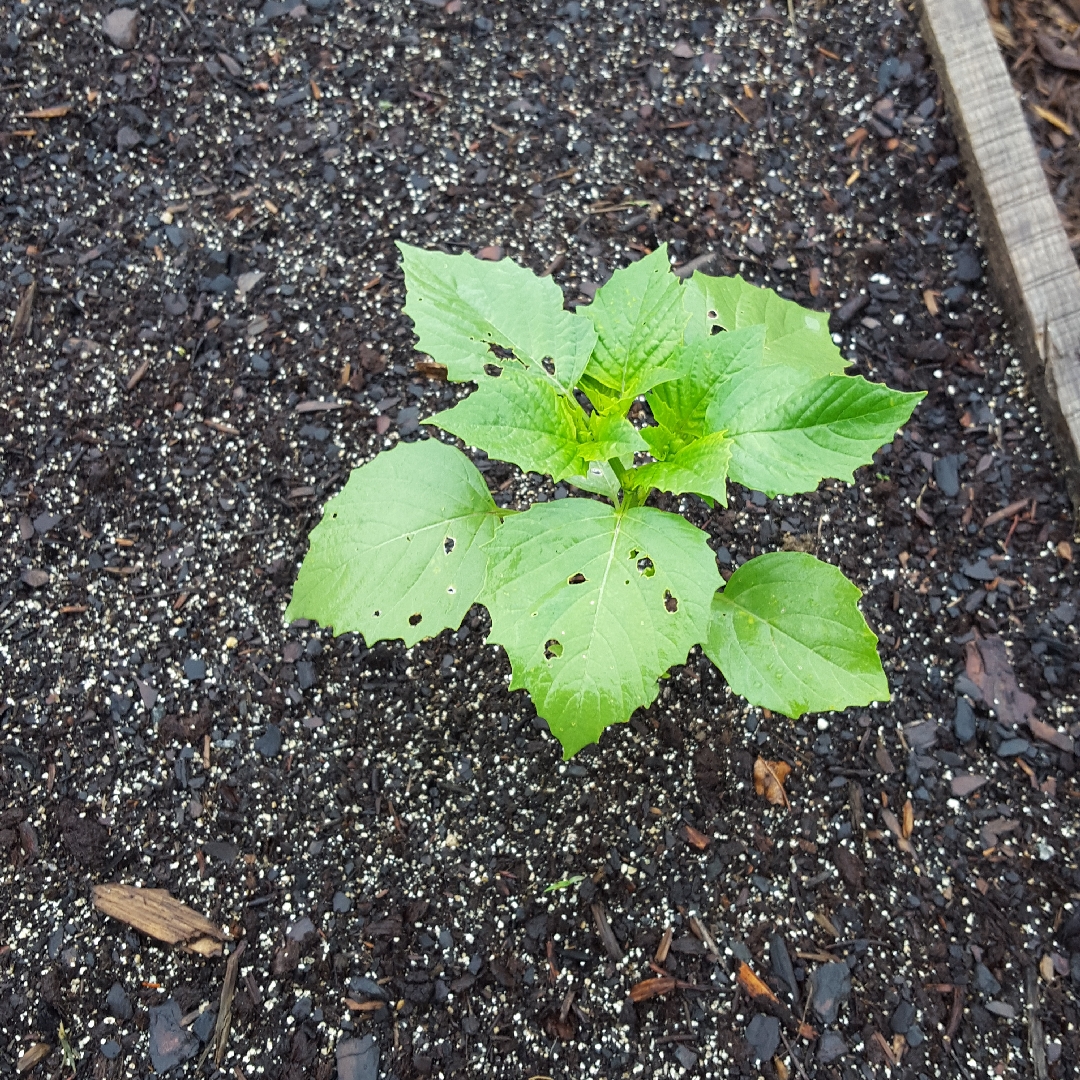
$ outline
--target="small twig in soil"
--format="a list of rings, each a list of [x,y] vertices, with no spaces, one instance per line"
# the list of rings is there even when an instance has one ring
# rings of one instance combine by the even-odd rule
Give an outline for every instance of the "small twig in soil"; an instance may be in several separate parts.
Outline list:
[[[1028,1013],[1028,1041],[1036,1080],[1047,1080],[1048,1076],[1043,1026],[1038,1015],[1039,1000],[1038,983],[1038,976],[1034,965],[1028,963],[1025,973]]]
[[[601,903],[592,903],[591,910],[598,934],[605,949],[611,959],[617,962],[623,959],[623,953],[609,923],[606,911]]]
[[[946,1041],[946,1045],[964,1080],[970,1080],[970,1075],[964,1067],[955,1051],[950,1041]]]
[[[796,1069],[805,1080],[810,1080],[801,1062],[795,1054],[794,1048],[781,1028],[780,1033],[781,1038]]]
[[[215,1065],[220,1066],[228,1039],[232,1016],[232,1008],[240,960],[246,950],[246,941],[241,941],[228,960],[220,998],[218,1015],[213,1034],[203,1051],[198,1064],[199,1068],[213,1049]]]
[[[950,1044],[958,1028],[962,1013],[963,999],[963,992],[961,987],[953,985],[953,1002],[949,1022],[944,1038],[946,1043]]]

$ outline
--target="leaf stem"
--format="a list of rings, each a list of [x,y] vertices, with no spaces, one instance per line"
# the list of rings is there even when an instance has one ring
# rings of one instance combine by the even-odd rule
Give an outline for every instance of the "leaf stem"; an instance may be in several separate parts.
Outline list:
[[[624,469],[617,457],[613,457],[607,461],[621,486],[622,490],[619,509],[625,509],[643,505],[652,490],[636,487],[627,483],[627,479],[629,470]]]

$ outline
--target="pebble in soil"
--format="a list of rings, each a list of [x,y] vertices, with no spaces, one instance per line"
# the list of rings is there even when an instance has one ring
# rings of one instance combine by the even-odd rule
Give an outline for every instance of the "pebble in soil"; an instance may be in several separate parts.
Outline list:
[[[910,17],[882,0],[797,9],[794,29],[770,5],[582,4],[199,4],[119,17],[32,0],[0,27],[0,78],[12,116],[70,102],[67,115],[32,121],[36,136],[0,139],[0,316],[5,336],[0,517],[12,555],[0,589],[2,902],[13,946],[0,979],[0,1049],[10,1061],[39,1039],[56,1048],[61,1020],[84,1067],[133,1078],[151,1066],[150,1011],[175,1003],[185,1050],[218,1002],[225,965],[163,948],[92,912],[89,886],[113,879],[165,888],[246,940],[223,1069],[270,1075],[455,1076],[748,1074],[754,1008],[731,1010],[740,960],[801,1008],[831,954],[852,980],[835,1013],[803,1067],[880,1071],[902,1001],[916,1007],[902,1068],[937,1078],[957,1075],[944,1041],[954,998],[935,986],[967,986],[952,1047],[968,1072],[1028,1076],[1025,967],[1049,957],[1054,979],[1038,983],[1051,1077],[1079,1068],[1080,917],[1076,814],[1077,582],[1059,467],[983,280],[978,238],[940,92]],[[509,676],[478,608],[460,629],[409,650],[281,622],[307,532],[349,472],[464,393],[415,371],[394,238],[548,266],[573,306],[585,302],[615,269],[665,240],[680,265],[701,257],[826,312],[854,373],[929,393],[910,426],[847,486],[780,500],[734,489],[728,510],[662,498],[708,530],[727,570],[759,551],[800,545],[839,565],[860,584],[894,692],[888,705],[791,723],[739,704],[697,652],[665,682],[657,703],[567,764]],[[1007,641],[1008,668],[1057,742],[996,716],[966,663],[973,634]],[[709,989],[627,1004],[669,926],[667,971]],[[752,790],[756,754],[794,762],[791,811],[764,806]],[[479,465],[503,506],[566,492],[482,457]],[[912,801],[910,851],[901,850],[887,821]],[[624,960],[612,961],[594,929],[600,901]],[[717,962],[691,929],[698,916],[719,945]],[[1022,500],[1023,511],[983,528],[987,515]],[[711,838],[703,851],[685,842],[684,823]],[[1000,988],[974,991],[979,964]],[[548,894],[544,886],[578,874],[580,884]],[[1002,742],[1024,738],[1027,750],[1001,757]],[[986,780],[954,795],[958,777]]]

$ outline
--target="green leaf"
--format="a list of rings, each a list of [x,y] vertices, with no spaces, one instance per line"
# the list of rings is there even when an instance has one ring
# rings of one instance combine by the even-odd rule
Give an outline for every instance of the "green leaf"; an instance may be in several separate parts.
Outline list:
[[[626,413],[633,399],[632,397],[624,399],[617,391],[605,386],[585,373],[579,381],[578,388],[584,392],[596,411],[604,414],[617,413],[621,415]]]
[[[715,433],[691,441],[667,460],[663,460],[630,470],[627,482],[641,488],[654,488],[676,494],[687,493],[709,496],[727,507],[727,474],[732,451],[730,442],[723,433]],[[656,432],[663,429],[648,429]]]
[[[669,460],[698,436],[692,432],[674,431],[663,425],[645,427],[641,429],[641,434],[649,449],[650,454],[658,461],[664,461]]]
[[[810,310],[780,297],[772,290],[751,285],[741,277],[712,277],[696,272],[685,288],[685,303],[691,315],[687,330],[687,341],[696,340],[711,335],[717,325],[730,332],[757,325],[764,325],[766,331],[764,361],[767,365],[780,364],[816,376],[843,373],[848,364],[832,340],[828,325],[828,315]]]
[[[553,387],[508,364],[497,377],[484,373],[477,377],[478,389],[449,410],[439,413],[423,422],[436,425],[462,439],[467,445],[482,448],[490,457],[511,462],[526,471],[550,474],[556,481],[581,469],[582,453],[581,439],[588,438],[587,417],[573,398],[561,394]]]
[[[707,422],[711,430],[724,430],[731,441],[730,479],[771,496],[814,490],[826,476],[851,481],[854,469],[871,462],[874,454],[906,422],[923,393],[906,394],[859,377],[831,376],[792,388],[790,377],[782,367],[746,373],[729,383],[725,393],[708,411]]]
[[[732,690],[754,704],[796,718],[809,711],[837,710],[889,698],[889,687],[876,650],[876,639],[857,608],[860,590],[835,567],[802,553],[780,552],[759,556],[740,567],[713,600],[712,623],[704,651],[723,673]]]
[[[577,874],[550,884],[542,891],[546,894],[567,889],[584,881],[584,875]]]
[[[586,460],[591,461],[632,456],[635,452],[648,450],[648,445],[637,430],[625,416],[614,414],[604,414],[595,412],[588,417],[588,436],[582,453]]]
[[[560,394],[555,388],[508,364],[497,375],[490,372],[478,376],[478,389],[451,409],[424,420],[456,435],[469,445],[482,448],[489,456],[514,463],[526,471],[549,474],[556,482],[572,475],[585,473],[588,462],[601,461],[647,449],[646,443],[624,416],[596,414],[588,416],[572,396]]]
[[[679,378],[656,386],[648,395],[650,407],[659,425],[682,438],[684,444],[692,438],[706,433],[706,420],[709,407],[719,396],[728,382],[743,372],[760,370],[763,364],[765,327],[753,326],[741,330],[713,335],[690,342],[682,348],[677,357]]]
[[[605,460],[596,460],[589,463],[582,473],[566,477],[566,482],[582,490],[607,497],[614,503],[618,501],[621,485],[617,476],[609,463]]]
[[[485,364],[515,362],[535,377],[568,392],[576,385],[591,355],[597,337],[588,322],[563,309],[563,294],[552,278],[540,278],[508,259],[495,262],[480,261],[468,253],[452,256],[436,251],[427,251],[400,242],[407,293],[405,313],[412,318],[419,340],[416,347],[447,367],[450,381],[473,381],[483,374]],[[513,352],[513,360],[506,357],[506,350]],[[493,345],[503,351],[493,354]]]
[[[668,364],[683,342],[683,335],[689,316],[683,307],[681,283],[671,272],[665,243],[650,255],[614,273],[608,282],[598,290],[592,304],[579,310],[579,315],[596,327],[597,342],[586,372],[589,378],[615,392],[618,399],[629,399],[676,375]],[[603,407],[603,401],[593,401],[597,407]]]
[[[689,649],[708,633],[711,597],[720,578],[705,534],[678,516],[642,506],[620,512],[595,500],[570,498],[537,506],[504,522],[489,545],[490,568],[482,599],[492,616],[491,640],[505,646],[514,672],[509,689],[525,688],[569,756],[598,738],[606,726],[626,721],[636,708],[650,704],[658,692],[657,681],[672,665],[684,661]]]
[[[462,452],[435,439],[400,445],[353,471],[343,491],[328,502],[321,523],[314,529],[285,619],[307,618],[334,628],[335,633],[360,632],[369,644],[381,639],[403,638],[407,646],[449,627],[456,628],[482,590],[488,560],[483,545],[494,537],[499,512],[479,471]]]

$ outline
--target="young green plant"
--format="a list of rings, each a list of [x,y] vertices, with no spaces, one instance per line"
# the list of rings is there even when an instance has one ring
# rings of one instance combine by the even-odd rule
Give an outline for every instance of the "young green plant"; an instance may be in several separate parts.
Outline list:
[[[449,381],[476,383],[473,393],[427,422],[496,458],[565,483],[579,494],[514,512],[496,507],[483,476],[462,451],[435,437],[401,444],[355,470],[314,531],[285,617],[311,619],[368,641],[402,638],[407,646],[459,624],[474,603],[485,604],[491,618],[490,640],[505,648],[513,671],[509,689],[526,689],[568,757],[656,698],[659,679],[699,644],[738,695],[789,717],[887,699],[890,693],[871,632],[856,605],[861,593],[837,568],[802,552],[774,552],[745,561],[724,584],[707,534],[680,516],[648,505],[654,491],[689,494],[726,506],[728,480],[772,496],[813,491],[824,478],[848,479],[906,422],[919,398],[851,375],[828,330],[827,318],[741,279],[695,275],[685,283],[671,273],[666,247],[613,274],[588,307],[568,313],[559,286],[506,260],[494,263],[401,245],[409,314],[419,339],[417,349],[445,366]]]

